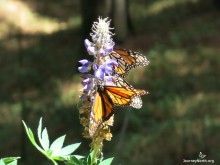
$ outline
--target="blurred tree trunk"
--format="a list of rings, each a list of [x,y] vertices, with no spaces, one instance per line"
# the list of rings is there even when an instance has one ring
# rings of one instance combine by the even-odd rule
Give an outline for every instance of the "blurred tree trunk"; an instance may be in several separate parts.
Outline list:
[[[99,16],[103,18],[108,17],[111,19],[115,30],[113,31],[117,34],[116,36],[116,40],[120,42],[123,42],[126,38],[128,36],[128,32],[134,32],[134,27],[133,29],[132,25],[129,12],[129,1],[127,0],[80,0],[81,4],[82,22],[82,26],[81,30],[82,34],[82,41],[86,38],[88,38],[90,33],[91,33],[91,27],[94,21],[96,21]],[[84,46],[83,49],[84,51]]]
[[[117,36],[116,38],[119,42],[123,42],[126,39],[127,35],[128,26],[127,19],[126,4],[127,0],[113,0],[113,22],[115,30],[116,36]]]
[[[213,3],[214,7],[217,7],[215,8],[220,9],[220,1],[218,0],[213,0]]]
[[[90,33],[91,33],[91,27],[94,21],[97,21],[98,16],[99,17],[103,17],[101,18],[107,17],[110,15],[111,7],[111,0],[81,0],[81,5],[82,23],[82,34],[83,38],[88,38]]]

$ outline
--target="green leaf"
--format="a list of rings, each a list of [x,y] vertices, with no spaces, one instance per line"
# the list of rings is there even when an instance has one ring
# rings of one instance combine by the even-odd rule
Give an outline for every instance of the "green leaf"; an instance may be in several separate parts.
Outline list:
[[[49,148],[49,138],[48,133],[46,128],[45,128],[42,133],[42,146],[46,152]]]
[[[112,162],[114,158],[109,158],[107,159],[106,159],[97,165],[111,165]]]
[[[80,145],[82,143],[74,143],[76,144],[72,144],[65,147],[60,150],[60,156],[64,156],[69,155],[75,151]]]
[[[6,157],[8,158],[4,158],[0,159],[0,165],[17,165],[17,159],[20,159],[20,157]]]
[[[82,159],[86,157],[79,155],[70,155],[71,158],[72,156],[77,158],[78,159]]]
[[[67,164],[70,165],[81,165],[82,164],[81,161],[76,158],[77,157],[72,156],[68,161],[67,159]]]
[[[6,165],[3,160],[4,159],[0,159],[0,165]]]
[[[45,155],[49,158],[50,158],[52,154],[52,150],[50,150],[48,149],[45,153]]]
[[[27,126],[23,120],[22,121],[24,126],[29,139],[34,146],[42,153],[44,154],[44,152],[41,148],[41,147],[38,146],[35,140],[34,135],[31,129],[27,127]]]
[[[72,157],[77,158],[79,160],[84,158],[84,156],[76,155],[70,155],[66,156],[53,156],[54,161],[55,160],[64,161],[70,161]]]
[[[30,128],[28,128],[24,121],[22,120],[24,127],[25,127],[25,130],[27,134],[29,139],[32,142],[32,144],[34,144],[35,145],[36,143],[34,139],[34,136]],[[35,144],[34,144],[35,143]]]
[[[88,165],[90,165],[92,161],[92,158],[94,154],[94,150],[88,155],[87,160]]]
[[[2,159],[0,160],[2,160],[6,163],[9,163],[14,161],[18,159],[20,159],[20,157],[7,157]]]
[[[52,159],[56,160],[63,161],[67,160],[67,157],[57,156],[52,156]]]
[[[42,128],[42,116],[39,121],[38,129],[37,130],[38,134],[38,138],[41,145],[43,148],[42,134],[41,136]]]
[[[88,164],[87,163],[85,160],[86,159],[81,159],[85,157],[77,155],[72,155],[70,156],[69,157],[65,163],[65,164],[70,165],[90,165]]]
[[[9,165],[17,165],[17,160],[14,160],[14,161],[8,164]]]
[[[66,135],[64,135],[58,138],[51,144],[50,149],[54,151],[56,150],[60,150],[62,148],[65,138]]]

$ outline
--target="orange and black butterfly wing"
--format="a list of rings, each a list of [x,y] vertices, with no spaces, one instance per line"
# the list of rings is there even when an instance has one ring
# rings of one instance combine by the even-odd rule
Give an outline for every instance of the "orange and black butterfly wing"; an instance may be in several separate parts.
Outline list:
[[[114,109],[114,105],[111,99],[107,94],[104,90],[103,92],[99,87],[98,89],[94,99],[94,102],[92,110],[90,117],[89,132],[90,136],[93,136],[95,132],[101,123],[102,121],[106,121],[107,120],[113,115]]]
[[[115,66],[115,70],[114,74],[115,74],[121,77],[125,77],[127,75],[128,71],[132,69],[133,68],[140,66],[144,66],[148,65],[149,62],[147,58],[140,53],[139,52],[135,52],[130,50],[122,49],[114,49],[114,51],[109,54],[109,55],[111,59],[115,59],[118,63],[119,64]]]
[[[133,105],[133,99],[139,96],[134,90],[129,90],[123,87],[111,86],[104,86],[101,88],[102,87],[98,87],[98,89],[94,99],[94,102],[90,118],[89,132],[90,136],[93,136],[95,132],[102,122],[107,120],[113,115],[114,111],[114,106],[122,106]]]
[[[125,77],[130,69],[129,63],[128,65],[122,56],[121,58],[121,55],[113,51],[114,52],[112,52],[109,54],[110,58],[116,60],[118,64],[115,66],[114,67],[114,72],[113,74],[123,77]]]
[[[135,107],[133,108],[140,109],[142,106],[142,100],[140,96],[143,95],[149,94],[150,93],[146,91],[141,89],[136,89],[125,80],[119,77],[118,77],[114,80],[114,84],[117,86],[126,88],[126,89],[134,92],[135,93],[137,94],[132,97],[132,103],[131,101],[130,106]]]
[[[119,77],[115,78],[117,79],[114,79],[113,83],[117,86],[119,87],[123,87],[129,90],[133,91],[138,95],[142,95],[149,94],[149,92],[141,89],[136,89],[125,80],[123,78]]]
[[[134,91],[128,90],[126,88],[114,86],[105,86],[105,90],[108,95],[111,99],[114,104],[114,105],[119,106],[126,106],[131,104],[132,102],[132,97],[133,97],[137,94]]]

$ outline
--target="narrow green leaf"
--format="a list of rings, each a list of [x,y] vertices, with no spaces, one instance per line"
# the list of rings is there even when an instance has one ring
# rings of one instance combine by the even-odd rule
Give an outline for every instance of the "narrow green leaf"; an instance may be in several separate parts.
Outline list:
[[[74,143],[76,144],[72,144],[65,147],[60,150],[60,155],[58,156],[64,156],[69,155],[75,151],[80,145],[80,143]]]
[[[46,152],[49,148],[49,138],[48,133],[46,128],[45,128],[42,133],[42,146]]]
[[[92,161],[92,158],[94,154],[94,150],[88,155],[87,160],[88,165],[90,165]]]
[[[109,158],[107,159],[106,159],[97,165],[111,165],[112,162],[114,158]]]
[[[33,133],[31,129],[27,127],[26,123],[23,121],[22,121],[24,126],[29,139],[34,146],[37,146]]]
[[[39,121],[38,127],[37,131],[38,129],[38,138],[42,139],[41,138],[42,126],[42,116]]]
[[[60,150],[62,148],[65,138],[66,135],[64,135],[58,138],[51,144],[50,149],[54,151],[56,150]]]
[[[37,144],[35,140],[34,135],[31,129],[29,127],[28,130],[28,136],[33,145],[36,146]]]
[[[33,137],[33,133],[32,135],[30,134],[31,130],[31,129],[27,127],[26,123],[22,120],[23,124],[25,128],[25,130],[27,134],[29,139],[31,140]]]
[[[38,129],[37,130],[38,134],[38,138],[41,145],[43,148],[43,143],[41,134],[42,130],[42,116],[39,121]]]
[[[29,139],[31,142],[36,148],[37,149],[42,153],[44,154],[44,152],[41,148],[40,145],[39,147],[35,140],[34,135],[31,129],[27,127],[27,126],[23,120],[22,121],[24,126]]]

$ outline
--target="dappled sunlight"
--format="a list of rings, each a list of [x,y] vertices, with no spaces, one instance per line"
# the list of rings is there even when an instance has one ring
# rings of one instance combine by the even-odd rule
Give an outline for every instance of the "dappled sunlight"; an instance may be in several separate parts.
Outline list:
[[[4,38],[6,36],[11,33],[16,33],[16,31],[21,31],[22,33],[29,34],[37,34],[35,33],[49,34],[55,32],[59,30],[64,30],[74,26],[78,26],[80,23],[80,18],[78,17],[69,19],[67,22],[60,22],[59,20],[40,15],[32,10],[25,2],[16,0],[6,0],[8,1],[3,1],[0,5],[0,17],[4,22],[5,23],[0,25],[0,39]]]
[[[179,1],[173,0],[165,1],[163,0],[159,0],[161,1],[156,1],[147,7],[146,14],[146,15],[150,15],[157,14],[162,11],[168,9],[172,7],[176,7],[174,6],[184,4],[191,2],[189,3],[196,3],[200,0],[177,0]]]
[[[135,2],[133,8],[132,6],[132,11],[135,10],[135,13],[139,12],[141,13],[137,13],[143,17],[152,16],[152,15],[156,15],[166,10],[168,10],[177,6],[178,5],[187,5],[185,4],[190,3],[195,4],[199,2],[199,0],[167,0],[158,0],[154,1],[150,1],[147,3],[149,3],[148,5],[144,4],[136,4]]]
[[[77,82],[79,83],[75,82],[67,81],[68,82],[63,82],[60,87],[60,96],[63,103],[63,104],[68,106],[77,105],[79,101],[80,91],[82,88],[82,87],[81,83]]]

